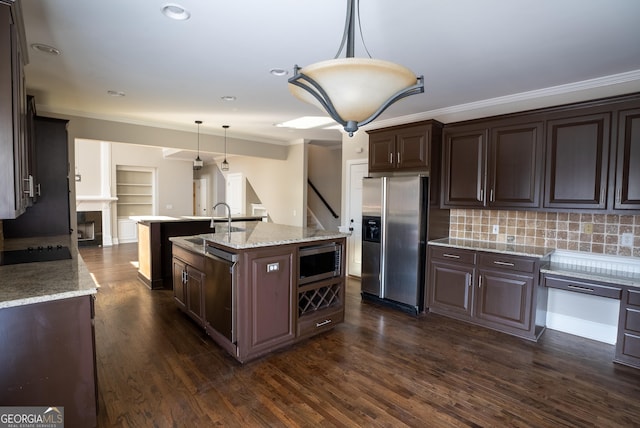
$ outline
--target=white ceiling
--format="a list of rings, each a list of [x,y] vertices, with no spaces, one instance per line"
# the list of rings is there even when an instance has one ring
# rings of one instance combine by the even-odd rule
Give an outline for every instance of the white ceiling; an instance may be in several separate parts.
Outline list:
[[[28,92],[35,95],[39,114],[51,112],[193,131],[195,119],[204,121],[200,132],[222,136],[222,124],[230,125],[229,136],[285,144],[295,139],[340,140],[342,136],[338,130],[291,131],[273,125],[305,115],[318,115],[322,112],[293,98],[286,84],[295,63],[302,66],[335,57],[342,35],[347,0],[169,0],[191,11],[190,20],[172,21],[160,13],[164,0],[22,0],[28,45],[39,42],[59,48],[62,55],[55,57],[30,49],[26,71]],[[446,113],[512,101],[522,101],[593,86],[606,88],[600,93],[640,91],[640,0],[394,0],[361,0],[362,34],[372,57],[397,62],[425,76],[425,93],[404,99],[387,110],[377,123],[446,117]],[[270,68],[289,69],[289,76],[277,78],[269,73]],[[123,91],[126,97],[109,97],[107,90]],[[237,98],[236,102],[225,102],[220,98],[229,94]],[[360,46],[356,46],[356,56],[367,56]]]

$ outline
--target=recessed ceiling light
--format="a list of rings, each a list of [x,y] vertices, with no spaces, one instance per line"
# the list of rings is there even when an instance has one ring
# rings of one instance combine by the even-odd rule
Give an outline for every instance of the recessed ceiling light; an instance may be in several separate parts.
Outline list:
[[[31,46],[36,51],[56,56],[61,54],[60,50],[54,47],[44,44],[38,43],[31,44]]]
[[[332,118],[325,116],[306,116],[295,119],[277,124],[275,124],[276,127],[280,127],[300,129],[308,129],[322,126],[333,122]]]
[[[109,90],[107,91],[108,95],[115,97],[124,97],[126,94],[123,92],[121,91]]]
[[[274,68],[270,69],[270,74],[280,77],[282,76],[286,76],[288,73],[288,71],[284,69],[280,68]]]
[[[186,20],[190,18],[190,13],[185,9],[181,6],[176,4],[168,4],[162,7],[162,13],[167,17],[171,19],[178,20]]]
[[[231,102],[236,100],[236,97],[234,96],[229,95],[226,95],[221,97],[221,99],[224,101]]]

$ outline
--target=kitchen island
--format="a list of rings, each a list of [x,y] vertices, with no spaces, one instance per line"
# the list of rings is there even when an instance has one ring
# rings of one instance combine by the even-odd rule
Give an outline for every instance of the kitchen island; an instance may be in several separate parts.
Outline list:
[[[344,320],[345,268],[343,259],[347,234],[260,222],[239,222],[233,224],[230,231],[227,225],[216,226],[216,232],[192,236],[169,238],[173,243],[173,257],[172,261],[174,297],[177,305],[205,330],[211,338],[240,362],[245,362],[330,329]]]
[[[171,245],[169,237],[193,235],[212,231],[210,225],[212,220],[216,222],[226,222],[228,217],[186,216],[175,217],[167,216],[131,216],[130,219],[137,222],[138,248],[138,260],[139,264],[138,279],[152,289],[172,289],[171,256]],[[231,217],[231,222],[244,221],[263,221],[263,216],[243,216],[235,215]]]
[[[96,427],[97,385],[95,368],[94,309],[94,297],[97,287],[69,236],[2,240],[2,265],[0,269],[0,363],[0,402],[4,406],[63,406],[66,426]],[[61,252],[61,260],[7,264],[16,261],[16,252],[25,260],[32,256]]]

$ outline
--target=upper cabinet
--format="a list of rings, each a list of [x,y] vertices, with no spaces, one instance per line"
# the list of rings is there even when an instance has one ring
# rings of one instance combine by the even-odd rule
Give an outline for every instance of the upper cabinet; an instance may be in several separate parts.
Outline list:
[[[574,117],[551,120],[547,122],[545,193],[544,208],[574,208],[605,209],[606,205],[610,133],[610,119],[611,113],[588,114]]]
[[[447,127],[444,134],[443,181],[442,204],[446,207],[492,207],[499,208],[538,207],[540,203],[540,188],[542,165],[543,122],[539,121],[521,123],[505,120],[493,123]]]
[[[432,171],[432,147],[434,143],[439,147],[441,136],[441,124],[435,121],[428,121],[408,125],[404,125],[378,130],[368,131],[369,137],[369,172],[416,171]]]
[[[446,208],[482,208],[566,211],[573,210],[586,211],[625,212],[640,211],[640,93],[539,110],[445,125],[443,133],[443,153],[441,207]]]
[[[19,11],[19,3],[6,4],[0,2],[0,190],[0,219],[12,219],[22,214],[31,202],[31,198],[34,194],[33,175],[29,168],[32,165],[27,137],[27,106],[25,80],[23,68],[26,63],[26,52],[24,32]]]
[[[624,110],[619,113],[618,122],[616,168],[614,209],[625,209],[640,210],[640,108]]]

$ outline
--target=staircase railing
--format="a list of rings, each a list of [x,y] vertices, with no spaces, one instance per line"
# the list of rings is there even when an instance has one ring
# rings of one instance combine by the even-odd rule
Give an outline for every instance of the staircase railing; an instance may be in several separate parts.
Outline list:
[[[308,178],[308,183],[311,188],[317,195],[328,210],[329,210],[333,217],[337,219],[339,217],[338,215],[331,207],[325,199],[311,181]]]

